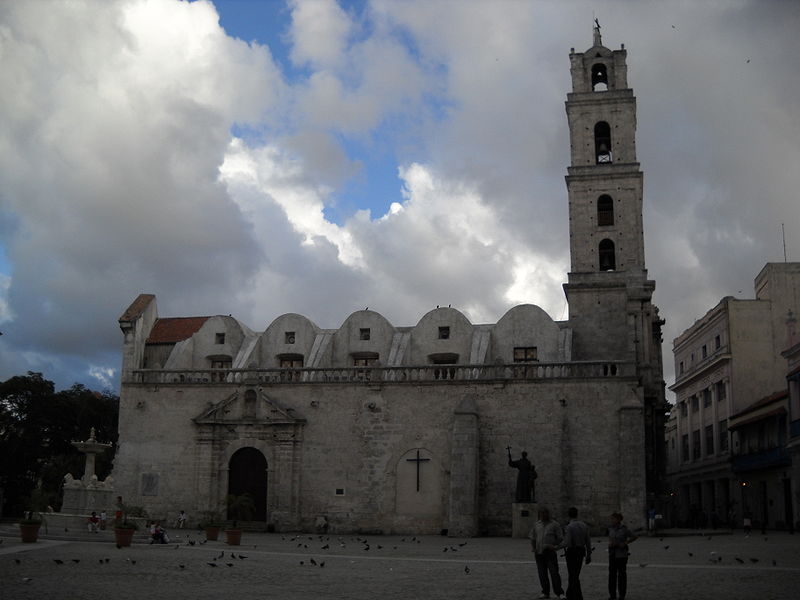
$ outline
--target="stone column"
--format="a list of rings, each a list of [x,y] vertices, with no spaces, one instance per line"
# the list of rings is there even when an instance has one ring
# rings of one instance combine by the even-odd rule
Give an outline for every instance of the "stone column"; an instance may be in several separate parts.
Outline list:
[[[454,418],[451,451],[451,456],[448,535],[452,537],[472,537],[478,535],[478,460],[479,438],[479,420],[477,406],[474,398],[468,397],[461,402],[454,412]]]

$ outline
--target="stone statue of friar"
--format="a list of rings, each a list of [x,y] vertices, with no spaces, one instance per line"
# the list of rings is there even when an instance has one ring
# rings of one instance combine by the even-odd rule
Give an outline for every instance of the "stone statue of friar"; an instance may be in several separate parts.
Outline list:
[[[510,448],[508,446],[508,466],[518,469],[515,498],[515,502],[520,503],[526,503],[535,502],[535,480],[538,476],[534,465],[527,459],[527,452],[523,451],[520,460],[512,460]]]

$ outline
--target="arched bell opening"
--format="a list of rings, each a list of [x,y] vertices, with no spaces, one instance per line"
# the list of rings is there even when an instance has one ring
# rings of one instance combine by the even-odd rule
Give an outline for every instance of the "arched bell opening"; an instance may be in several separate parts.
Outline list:
[[[596,157],[596,163],[612,163],[611,140],[610,127],[608,123],[604,121],[599,121],[594,128],[595,147]]]

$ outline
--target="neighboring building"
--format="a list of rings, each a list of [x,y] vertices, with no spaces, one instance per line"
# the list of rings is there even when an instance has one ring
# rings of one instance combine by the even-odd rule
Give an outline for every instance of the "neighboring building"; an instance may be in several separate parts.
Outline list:
[[[642,219],[642,176],[635,154],[635,98],[627,83],[626,51],[603,48],[597,28],[594,45],[586,53],[570,53],[573,88],[566,102],[572,152],[568,175],[571,269],[564,287],[570,308],[568,321],[556,322],[540,308],[527,304],[511,308],[497,323],[476,325],[454,308],[433,309],[412,327],[397,327],[376,312],[365,310],[352,313],[338,329],[322,329],[300,314],[278,316],[264,331],[254,332],[232,317],[159,318],[154,295],[141,294],[119,320],[124,336],[119,438],[113,476],[120,494],[158,516],[184,509],[193,515],[220,506],[227,494],[249,492],[257,499],[257,519],[280,529],[310,529],[324,516],[333,531],[364,531],[438,533],[446,529],[450,535],[509,534],[516,474],[508,465],[507,446],[517,455],[525,449],[537,467],[536,499],[559,515],[575,504],[585,519],[601,528],[610,512],[621,509],[632,526],[642,525],[646,505],[653,501],[663,474],[663,423],[666,406],[661,358],[661,321],[651,299],[655,283],[646,276]]]
[[[787,359],[788,365],[787,381],[788,385],[788,431],[787,450],[791,463],[791,468],[786,470],[789,476],[789,482],[784,484],[784,503],[791,516],[788,521],[791,525],[793,530],[800,528],[800,333],[797,329],[797,323],[794,313],[790,309],[786,323],[787,337],[786,350],[781,354]]]
[[[731,464],[733,476],[738,483],[738,499],[742,517],[748,513],[756,526],[766,526],[783,529],[792,521],[792,501],[786,494],[790,488],[790,479],[786,470],[792,465],[786,447],[788,391],[784,390],[760,400],[730,418],[729,428],[732,433],[732,457]]]
[[[785,323],[787,311],[796,306],[800,284],[800,263],[767,263],[755,280],[755,300],[727,297],[673,341],[676,381],[670,389],[676,394],[676,403],[672,410],[666,443],[668,455],[667,474],[674,500],[673,513],[677,524],[698,525],[710,521],[713,514],[723,523],[733,516],[738,524],[750,502],[750,496],[743,496],[741,488],[753,474],[742,471],[747,462],[741,455],[742,449],[732,448],[730,432],[734,418],[740,427],[744,416],[760,400],[786,389],[786,364],[780,356],[785,344]],[[736,454],[736,468],[732,471],[732,452]]]

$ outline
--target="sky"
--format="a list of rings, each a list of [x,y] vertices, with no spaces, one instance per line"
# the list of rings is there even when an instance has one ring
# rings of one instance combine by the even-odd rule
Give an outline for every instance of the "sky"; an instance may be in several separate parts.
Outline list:
[[[78,382],[94,389],[118,389],[122,339],[117,319],[139,293],[155,293],[160,316],[231,314],[257,332],[285,312],[301,312],[322,328],[338,328],[351,312],[369,306],[398,326],[412,326],[434,306],[452,304],[474,323],[494,323],[514,304],[536,303],[558,321],[569,316],[562,289],[569,269],[566,175],[569,141],[564,103],[570,90],[569,53],[591,47],[593,18],[600,20],[604,46],[628,50],[628,81],[637,99],[637,154],[643,172],[646,259],[664,326],[665,380],[673,383],[672,340],[725,296],[754,298],[753,279],[766,262],[784,261],[783,224],[787,260],[800,261],[800,123],[799,110],[800,3],[790,1],[614,2],[486,0],[382,1],[128,0],[0,2],[0,380],[35,370],[62,388]]]

